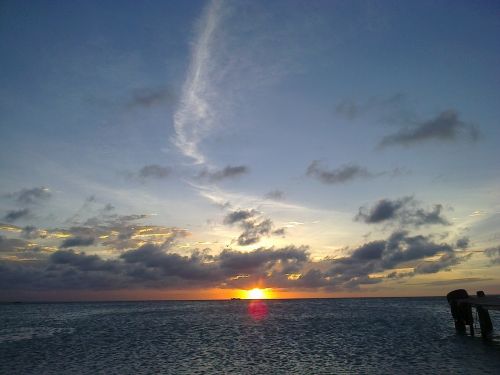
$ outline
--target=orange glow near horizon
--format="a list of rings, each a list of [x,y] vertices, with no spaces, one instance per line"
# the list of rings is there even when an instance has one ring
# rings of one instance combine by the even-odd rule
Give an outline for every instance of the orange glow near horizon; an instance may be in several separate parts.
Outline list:
[[[246,291],[246,299],[268,299],[272,298],[270,293],[268,289],[265,289],[256,288]]]

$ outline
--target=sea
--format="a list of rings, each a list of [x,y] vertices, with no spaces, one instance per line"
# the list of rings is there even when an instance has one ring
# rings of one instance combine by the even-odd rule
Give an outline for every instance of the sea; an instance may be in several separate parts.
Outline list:
[[[456,333],[446,298],[361,298],[357,299],[318,299],[272,300],[114,302],[84,303],[29,303],[0,305],[0,374],[267,374],[500,374],[500,311],[490,312],[496,332],[490,340],[481,339],[478,328],[475,336]]]

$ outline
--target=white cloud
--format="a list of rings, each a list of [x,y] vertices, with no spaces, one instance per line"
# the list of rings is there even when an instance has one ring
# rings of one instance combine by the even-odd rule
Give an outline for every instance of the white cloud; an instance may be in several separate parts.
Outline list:
[[[211,80],[211,70],[214,64],[212,56],[213,52],[214,36],[221,20],[220,14],[223,0],[212,0],[206,9],[200,22],[200,30],[196,41],[193,47],[191,60],[187,77],[184,84],[180,104],[174,115],[175,134],[173,141],[183,154],[193,159],[198,164],[206,163],[206,158],[199,149],[199,145],[205,134],[214,126],[215,113],[211,104],[216,93]]]

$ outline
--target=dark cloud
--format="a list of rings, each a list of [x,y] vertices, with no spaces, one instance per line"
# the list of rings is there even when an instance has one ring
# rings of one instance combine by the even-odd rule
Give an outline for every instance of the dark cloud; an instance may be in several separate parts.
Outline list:
[[[140,178],[144,179],[151,178],[162,179],[167,177],[170,173],[170,168],[168,167],[153,164],[151,165],[147,165],[143,167],[138,171],[137,176]]]
[[[274,200],[278,201],[284,199],[285,195],[285,194],[283,191],[279,190],[273,190],[265,194],[265,199]]]
[[[463,238],[459,238],[456,243],[456,247],[463,250],[467,249],[469,247],[470,241],[468,237],[461,237]]]
[[[36,204],[40,203],[49,199],[52,195],[49,189],[45,187],[37,187],[30,189],[23,189],[19,191],[7,194],[8,197],[15,199],[16,202],[22,205],[29,205]]]
[[[353,179],[373,177],[373,174],[366,169],[356,165],[349,165],[343,166],[333,170],[328,170],[321,166],[321,164],[318,160],[314,160],[308,167],[306,172],[308,176],[316,178],[320,181],[327,184],[333,184],[344,183],[353,180]]]
[[[237,243],[241,246],[246,246],[258,243],[263,236],[268,236],[275,235],[284,236],[286,233],[285,228],[279,228],[274,231],[274,225],[271,219],[261,217],[259,212],[257,210],[251,209],[246,210],[242,209],[240,210],[236,210],[226,215],[223,222],[227,225],[238,223],[243,230],[241,234],[237,239]]]
[[[245,174],[249,173],[249,168],[243,165],[237,166],[233,166],[229,165],[224,168],[220,170],[213,170],[209,171],[207,168],[200,172],[199,178],[205,178],[210,181],[215,182],[220,181],[226,179],[235,178]]]
[[[245,231],[238,237],[237,241],[240,246],[245,246],[257,243],[264,236],[269,236],[272,232],[273,227],[273,223],[270,219],[266,219],[261,221],[249,220],[244,221],[240,224]]]
[[[220,267],[226,275],[255,274],[259,275],[270,270],[274,266],[279,265],[281,273],[296,272],[309,260],[308,248],[304,246],[301,247],[289,246],[284,248],[276,249],[272,248],[268,249],[262,248],[257,249],[251,252],[241,252],[227,249],[223,250],[217,258]]]
[[[20,219],[27,218],[31,216],[31,212],[29,209],[25,208],[24,209],[14,210],[8,211],[6,215],[4,216],[4,220],[5,220],[10,223],[16,221]]]
[[[392,201],[387,199],[383,199],[378,201],[373,207],[366,212],[365,208],[360,208],[359,212],[355,219],[359,221],[363,221],[366,223],[379,223],[384,221],[391,220],[395,218],[398,211],[404,206],[413,198],[410,197],[405,197],[400,199]]]
[[[453,253],[443,254],[438,260],[433,261],[423,262],[417,265],[413,271],[417,274],[423,274],[436,273],[442,270],[448,269],[452,266],[458,264],[466,259],[470,258],[471,254],[469,254],[463,257],[458,257]]]
[[[173,95],[171,91],[165,88],[146,88],[142,89],[137,89],[132,93],[132,97],[126,105],[131,108],[139,107],[147,108],[152,107],[158,105],[166,104],[170,104],[176,100],[175,95]]]
[[[406,146],[431,140],[446,141],[454,141],[460,138],[471,140],[476,140],[479,135],[479,131],[475,126],[466,123],[459,119],[458,113],[454,110],[450,109],[442,112],[434,118],[423,122],[417,123],[412,127],[405,128],[394,134],[384,137],[379,144],[380,147],[384,147],[398,145]]]
[[[152,288],[227,287],[232,283],[237,283],[238,276],[242,276],[248,284],[253,276],[264,277],[268,273],[286,277],[286,273],[298,270],[309,258],[306,247],[298,247],[291,246],[278,249],[258,249],[252,252],[241,252],[227,249],[217,256],[210,255],[205,251],[194,250],[188,257],[171,252],[166,247],[146,244],[136,249],[127,251],[117,258],[106,260],[98,256],[70,250],[60,250],[53,253],[43,262],[24,264],[17,262],[0,262],[0,285],[8,285],[14,290],[72,289],[77,290],[88,289],[95,290],[133,288]]]
[[[418,202],[412,197],[404,197],[395,200],[385,199],[379,200],[372,208],[360,207],[359,211],[355,218],[356,221],[361,221],[370,224],[374,224],[392,222],[396,222],[401,225],[412,225],[417,227],[425,225],[450,225],[449,221],[441,215],[442,207],[441,203],[434,205],[432,209],[428,210],[418,207]]]
[[[329,269],[324,272],[335,285],[344,288],[355,288],[361,285],[380,282],[381,279],[372,279],[370,273],[383,272],[408,263],[416,263],[412,272],[399,273],[390,271],[388,278],[410,277],[420,273],[434,273],[452,266],[469,259],[470,255],[458,257],[451,245],[444,243],[436,243],[429,237],[421,235],[411,236],[405,231],[396,231],[390,235],[388,239],[370,242],[365,244],[354,250],[350,256],[336,259],[330,261],[331,265]],[[437,260],[426,260],[428,257],[440,256]]]
[[[60,248],[80,247],[93,245],[95,242],[95,238],[91,237],[71,237],[73,238],[68,238],[64,240],[60,246]]]
[[[0,253],[11,252],[13,252],[23,248],[27,246],[28,242],[24,240],[20,239],[12,238],[8,238],[4,236],[0,235]]]
[[[224,220],[224,224],[229,225],[242,221],[246,220],[250,218],[254,217],[259,214],[259,212],[253,209],[247,210],[241,209],[243,210],[238,210],[231,212],[225,216]]]
[[[500,246],[496,246],[498,247],[487,248],[484,252],[487,257],[489,257],[492,264],[500,264]]]
[[[390,272],[388,277],[397,278],[413,276],[417,274],[432,273],[447,269],[468,259],[470,255],[460,258],[450,244],[436,242],[430,237],[420,235],[412,236],[405,232],[395,232],[384,240],[373,241],[362,245],[343,258],[327,259],[317,262],[311,260],[308,247],[287,246],[280,248],[259,248],[252,251],[225,249],[218,255],[212,255],[207,251],[193,250],[190,255],[182,255],[172,251],[173,241],[166,241],[162,244],[148,243],[126,251],[112,259],[104,259],[98,255],[61,249],[31,262],[0,261],[0,285],[8,285],[14,290],[68,289],[80,290],[84,289],[101,290],[105,289],[218,287],[233,288],[249,288],[260,282],[268,287],[281,288],[309,288],[333,290],[357,289],[361,286],[380,283],[385,277],[375,277],[371,274],[390,271],[397,267],[414,268],[410,273]],[[20,240],[13,242],[0,236],[0,248],[12,251],[30,247],[26,242]]]

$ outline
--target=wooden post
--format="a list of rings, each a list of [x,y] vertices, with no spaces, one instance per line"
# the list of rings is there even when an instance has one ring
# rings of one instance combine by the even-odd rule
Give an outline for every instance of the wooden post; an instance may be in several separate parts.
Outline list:
[[[493,327],[489,313],[487,309],[481,306],[477,305],[476,308],[478,315],[480,325],[481,333],[484,338],[488,337],[492,334],[493,330]],[[476,295],[479,298],[485,297],[485,293],[482,291],[477,291]]]

